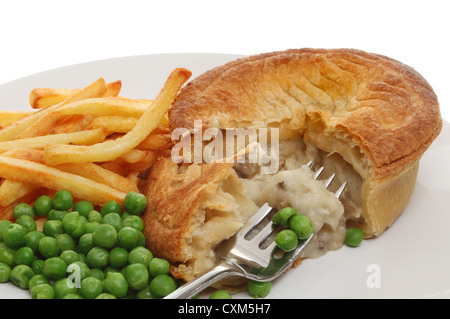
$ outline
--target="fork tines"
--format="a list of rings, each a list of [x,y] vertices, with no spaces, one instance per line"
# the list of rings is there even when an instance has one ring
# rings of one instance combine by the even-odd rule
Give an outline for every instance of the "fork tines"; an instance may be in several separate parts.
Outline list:
[[[347,181],[344,181],[334,194],[337,198],[340,198],[347,185]],[[328,189],[331,184],[337,175],[334,172],[328,179],[324,180],[325,187]],[[315,172],[314,176],[314,180],[318,180],[318,179],[325,169],[324,166],[320,166]],[[312,160],[305,164],[305,165],[310,168],[313,166],[314,162]]]

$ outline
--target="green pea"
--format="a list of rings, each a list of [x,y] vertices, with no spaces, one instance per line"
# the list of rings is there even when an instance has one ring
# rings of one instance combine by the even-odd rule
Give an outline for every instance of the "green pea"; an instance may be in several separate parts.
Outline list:
[[[128,265],[125,270],[125,277],[128,283],[129,287],[133,288],[131,289],[139,290],[143,289],[148,285],[149,281],[149,273],[147,267],[144,265],[139,263],[135,263],[135,264]]]
[[[4,241],[3,240],[3,232],[7,227],[8,225],[13,224],[13,222],[9,220],[0,220],[0,242]]]
[[[68,234],[74,238],[79,238],[82,234],[83,236],[85,224],[87,223],[87,219],[79,215],[79,213],[75,211],[76,212],[71,212],[67,214],[63,217],[62,223],[64,231]]]
[[[29,283],[29,287],[30,291],[34,286],[36,286],[40,284],[50,284],[49,280],[46,278],[41,274],[36,274],[30,279]]]
[[[146,287],[138,291],[136,295],[136,299],[157,299],[160,298],[156,296],[151,293],[150,285],[147,285]]]
[[[29,266],[25,265],[16,265],[11,271],[10,278],[13,283],[13,284],[22,289],[28,289],[30,279],[34,276],[34,272],[33,271]]]
[[[104,290],[105,292],[113,295],[118,298],[122,298],[126,296],[128,291],[128,286],[129,288],[127,281],[124,276],[120,273],[116,272],[110,272],[107,276],[104,281]]]
[[[350,246],[351,247],[356,247],[360,245],[364,237],[364,235],[363,231],[359,228],[358,228],[354,227],[356,228],[351,228],[346,231],[345,240],[346,245]]]
[[[109,258],[109,253],[106,249],[99,247],[93,247],[88,253],[86,257],[86,261],[87,265],[91,268],[103,269],[107,267],[108,266]]]
[[[8,265],[2,262],[0,262],[0,283],[4,283],[9,281],[10,279],[11,271],[11,267]]]
[[[113,272],[122,272],[117,269],[113,267],[109,266],[107,266],[103,271],[105,278],[107,277],[108,273]],[[124,271],[122,274],[125,276],[125,275]]]
[[[72,294],[76,294],[78,289],[77,288],[68,278],[62,278],[54,282],[53,286],[55,295],[55,299],[63,299],[65,295]]]
[[[72,211],[78,211],[80,215],[86,217],[87,219],[89,214],[93,209],[94,211],[94,207],[93,204],[88,201],[78,201],[78,202],[74,204]]]
[[[67,267],[67,271],[69,274],[69,276],[73,276],[74,278],[78,278],[80,282],[86,278],[91,277],[91,272],[95,269],[90,269],[87,264],[81,261],[77,261],[72,263]]]
[[[150,287],[151,293],[159,297],[164,297],[166,296],[177,289],[177,284],[175,280],[171,277],[167,275],[159,275],[151,280],[150,285]]]
[[[16,224],[22,225],[25,231],[25,234],[29,233],[27,232],[35,231],[37,230],[37,226],[35,221],[34,218],[27,215],[23,215],[16,220]]]
[[[138,246],[139,240],[139,235],[138,231],[134,228],[130,227],[123,227],[118,233],[118,239],[117,237],[120,246],[126,249],[131,250],[136,247]]]
[[[248,292],[252,297],[256,299],[259,298],[264,298],[270,293],[271,287],[271,282],[260,282],[252,280],[248,280],[247,283],[247,288]]]
[[[72,195],[69,191],[65,190],[60,190],[55,193],[55,194],[53,198],[53,204],[56,210],[68,210],[72,207],[73,203],[73,199]]]
[[[58,280],[64,278],[66,274],[67,266],[66,264],[61,258],[57,257],[52,257],[47,259],[44,263],[43,274],[47,279],[52,280]]]
[[[49,213],[48,214],[48,220],[57,220],[62,221],[65,215],[66,215],[70,212],[66,210],[61,210],[51,209]]]
[[[119,247],[115,247],[110,251],[109,256],[109,264],[113,267],[117,268],[121,268],[125,266],[127,264],[129,255],[128,251],[126,249]]]
[[[34,253],[37,253],[39,250],[39,243],[41,239],[45,237],[45,235],[43,232],[37,231],[32,231],[26,234],[26,246],[32,249]]]
[[[232,299],[231,295],[225,290],[216,290],[210,295],[209,299]]]
[[[145,235],[141,232],[137,230],[136,229],[138,236],[137,247],[146,247],[146,240]]]
[[[102,270],[98,269],[90,269],[90,277],[92,277],[97,279],[101,281],[103,281],[105,278],[104,272]]]
[[[32,299],[54,299],[54,291],[53,287],[49,284],[41,284],[35,286],[30,290]]]
[[[24,265],[31,266],[32,263],[35,257],[34,253],[32,249],[28,247],[21,247],[16,251],[15,258],[15,264],[18,265]]]
[[[26,233],[24,227],[18,224],[11,224],[7,226],[7,227],[3,232],[3,239],[5,244],[9,247],[13,249],[17,249],[26,245]]]
[[[142,194],[135,192],[129,192],[126,196],[124,202],[124,207],[125,211],[132,215],[139,215],[145,211],[147,204],[147,198]]]
[[[102,224],[107,224],[111,225],[118,231],[123,227],[123,223],[120,215],[115,213],[109,213],[105,215],[104,215],[102,219]]]
[[[34,209],[29,205],[25,203],[21,203],[17,205],[16,205],[13,210],[13,217],[16,221],[22,216],[27,215],[33,218],[34,218],[35,214]]]
[[[123,219],[123,226],[127,227],[131,227],[136,229],[139,231],[143,232],[144,228],[144,224],[141,217],[136,215],[131,215]]]
[[[87,222],[85,225],[84,234],[93,233],[97,227],[101,225],[101,223],[97,222]]]
[[[22,225],[25,231],[25,234],[29,233],[27,232],[35,231],[37,230],[37,226],[35,221],[34,218],[27,215],[23,215],[16,220],[16,224]]]
[[[289,229],[293,230],[296,234],[299,239],[305,239],[309,238],[312,234],[314,229],[314,227],[311,221],[307,216],[303,215],[296,215],[291,217],[289,221]]]
[[[122,213],[121,217],[123,221],[127,218],[127,217],[132,216],[132,215],[125,211],[123,212]]]
[[[53,202],[52,198],[46,195],[41,195],[43,196],[38,197],[34,203],[33,206],[36,215],[39,216],[48,216],[48,214],[53,208]]]
[[[55,238],[47,236],[44,236],[39,242],[38,248],[39,252],[43,257],[48,258],[55,257],[59,255],[60,254],[60,250],[58,242]]]
[[[101,215],[104,216],[107,214],[112,213],[121,214],[121,208],[119,203],[115,201],[107,201],[102,207],[100,211]]]
[[[14,267],[15,263],[15,257],[16,251],[6,246],[1,248],[0,249],[0,262],[3,263],[7,264],[10,268]]]
[[[56,241],[57,240],[60,251],[60,253],[67,250],[75,250],[76,245],[74,239],[70,236],[69,235],[64,233],[65,234],[57,234],[55,237]]]
[[[42,274],[44,266],[44,260],[40,259],[35,259],[32,263],[30,267],[36,275],[38,274]]]
[[[94,246],[93,238],[93,234],[92,233],[88,233],[81,236],[78,242],[78,248],[79,252],[83,253],[83,254],[87,255],[89,252]]]
[[[283,227],[288,228],[288,223],[290,218],[298,214],[296,210],[294,208],[290,207],[285,207],[277,212],[274,216],[272,220],[274,224],[278,225],[282,225]]]
[[[85,299],[82,296],[76,293],[70,293],[66,295],[61,299]]]
[[[295,232],[289,229],[285,229],[280,232],[279,232],[275,238],[275,241],[278,247],[282,250],[286,252],[288,252],[296,248],[298,244],[298,240],[297,236]]]
[[[102,282],[98,279],[91,277],[89,277],[81,281],[80,292],[81,296],[86,299],[94,299],[100,295],[103,291],[103,286]]]
[[[101,223],[103,218],[100,212],[96,211],[97,210],[92,210],[88,215],[88,221],[90,222],[94,222]]]
[[[92,236],[94,245],[103,248],[109,249],[113,248],[116,244],[118,236],[117,233],[116,229],[111,225],[107,224],[102,224],[93,232]]]
[[[101,294],[94,299],[117,299],[117,297],[111,294],[107,293],[103,293]]]
[[[73,250],[66,250],[62,251],[59,257],[68,265],[80,260],[79,259],[78,253]]]
[[[86,255],[82,253],[78,253],[79,260],[80,262],[84,262],[85,264],[86,260]]]
[[[47,236],[54,237],[58,234],[60,234],[64,233],[62,222],[59,220],[47,220],[44,224],[43,229],[43,233]]]
[[[129,264],[140,263],[144,264],[147,268],[153,258],[153,254],[147,248],[143,247],[137,247],[133,249],[132,249],[129,254],[128,261]]]
[[[164,259],[158,258],[153,258],[150,262],[148,267],[151,277],[155,277],[162,274],[169,275],[170,267],[170,265],[168,261]]]

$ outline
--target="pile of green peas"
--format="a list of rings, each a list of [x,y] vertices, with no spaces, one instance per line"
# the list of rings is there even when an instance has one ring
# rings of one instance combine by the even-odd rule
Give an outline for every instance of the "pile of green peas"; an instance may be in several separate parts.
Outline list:
[[[97,211],[89,201],[79,201],[75,203],[71,193],[66,190],[59,190],[52,198],[46,195],[40,196],[32,206],[24,203],[15,206],[13,214],[15,222],[4,220],[0,221],[0,283],[10,282],[22,289],[29,289],[32,299],[112,299],[127,298],[150,299],[161,298],[172,292],[178,287],[178,283],[169,273],[169,261],[156,257],[145,247],[144,224],[140,216],[146,208],[147,201],[144,195],[134,192],[127,193],[123,204],[124,212],[119,203],[113,201],[107,202]],[[41,231],[37,229],[36,220],[40,217],[47,217]]]

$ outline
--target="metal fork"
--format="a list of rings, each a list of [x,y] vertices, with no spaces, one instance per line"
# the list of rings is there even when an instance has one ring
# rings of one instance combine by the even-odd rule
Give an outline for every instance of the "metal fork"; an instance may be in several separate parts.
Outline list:
[[[297,246],[294,250],[285,253],[278,249],[273,238],[277,228],[270,220],[262,230],[258,231],[258,227],[267,219],[273,209],[266,203],[253,215],[234,237],[228,240],[227,244],[233,248],[225,255],[221,257],[221,261],[212,269],[185,284],[170,294],[165,297],[165,299],[186,299],[190,298],[216,282],[228,276],[238,276],[262,282],[272,281],[288,270],[314,236],[314,233],[308,238],[299,242]],[[347,184],[346,180],[338,189],[335,193],[335,197],[339,198],[343,192]],[[323,181],[327,189],[337,175],[332,174],[328,179]],[[321,166],[315,173],[314,179],[317,180],[325,168]],[[310,161],[306,165],[311,168],[313,161]],[[265,245],[269,238],[272,238],[271,242]],[[257,232],[255,236],[250,235]]]

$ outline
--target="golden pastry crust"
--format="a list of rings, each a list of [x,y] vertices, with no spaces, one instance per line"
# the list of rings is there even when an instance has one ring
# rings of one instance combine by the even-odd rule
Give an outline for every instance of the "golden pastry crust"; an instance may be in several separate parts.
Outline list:
[[[148,243],[148,248],[152,251],[157,251],[160,256],[168,259],[171,263],[183,262],[187,259],[188,250],[185,238],[194,231],[192,225],[197,225],[197,221],[201,203],[216,192],[220,182],[230,173],[230,164],[212,164],[204,167],[201,175],[192,180],[178,173],[178,166],[169,158],[162,158],[154,164],[149,175],[147,187],[145,191],[148,198],[148,205],[143,220],[145,224],[144,231],[146,238],[153,238]]]
[[[300,136],[320,149],[340,154],[363,177],[362,198],[363,220],[359,221],[367,237],[380,235],[404,209],[414,188],[419,159],[440,132],[442,124],[437,97],[426,80],[413,69],[393,59],[383,56],[350,49],[294,49],[241,58],[206,72],[190,82],[182,90],[169,112],[169,124],[171,128],[181,127],[192,129],[195,120],[201,119],[204,127],[232,128],[263,127],[279,127],[282,140]],[[385,203],[395,203],[386,213],[380,210],[386,207]]]
[[[147,239],[147,247],[158,256],[167,259],[171,264],[171,273],[177,278],[182,278],[187,281],[212,267],[217,261],[214,250],[221,243],[235,234],[249,217],[256,212],[257,208],[255,204],[245,196],[245,189],[233,169],[231,164],[225,163],[193,164],[180,167],[169,158],[162,157],[153,166],[149,175],[145,191],[148,201],[147,209],[142,217],[144,224],[144,234]]]

